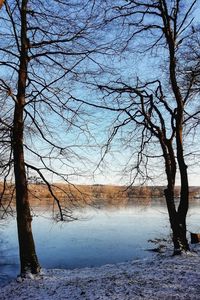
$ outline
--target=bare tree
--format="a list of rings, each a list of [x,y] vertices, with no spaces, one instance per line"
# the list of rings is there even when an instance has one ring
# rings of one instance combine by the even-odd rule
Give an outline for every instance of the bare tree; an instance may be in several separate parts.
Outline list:
[[[111,108],[116,112],[120,112],[120,118],[118,117],[107,145],[108,147],[116,135],[121,131],[121,141],[127,146],[127,142],[132,149],[134,140],[133,166],[130,160],[128,165],[132,175],[132,185],[139,176],[146,180],[151,179],[149,168],[150,161],[154,160],[154,165],[155,173],[160,171],[159,160],[163,156],[166,176],[167,178],[167,187],[165,190],[165,195],[170,221],[171,227],[173,232],[174,254],[178,254],[181,250],[189,251],[189,246],[186,237],[186,225],[182,226],[179,215],[181,209],[180,204],[176,210],[175,199],[175,183],[177,171],[176,148],[175,140],[176,130],[176,112],[170,106],[163,95],[162,84],[158,80],[133,87],[123,82],[107,86],[101,86],[101,90],[108,94],[106,96],[115,99],[115,107]],[[127,141],[127,135],[132,137],[131,141]],[[122,130],[125,125],[127,130]],[[127,100],[123,101],[124,97]]]
[[[81,162],[81,155],[80,146],[88,143],[88,129],[84,119],[84,110],[80,104],[75,102],[71,95],[70,90],[79,89],[77,82],[96,60],[91,56],[101,50],[101,46],[97,49],[94,37],[94,28],[98,26],[99,11],[95,1],[76,1],[50,1],[7,0],[1,12],[1,23],[0,34],[2,42],[0,48],[0,59],[1,75],[0,84],[1,102],[5,104],[0,120],[1,130],[1,153],[6,152],[1,164],[1,175],[5,181],[11,180],[14,173],[15,184],[17,220],[21,267],[21,273],[24,277],[27,272],[38,273],[40,268],[35,249],[31,226],[32,217],[30,210],[30,203],[28,193],[28,176],[39,176],[44,184],[46,184],[53,199],[57,204],[61,220],[73,218],[71,211],[62,205],[55,192],[56,187],[52,184],[52,176],[56,180],[67,182],[74,176],[78,176],[78,168]]]
[[[189,250],[186,234],[186,219],[189,202],[188,172],[184,152],[184,131],[187,126],[192,101],[196,101],[193,92],[198,76],[193,76],[187,81],[187,85],[183,85],[183,79],[186,75],[187,61],[180,55],[185,51],[190,40],[190,34],[193,27],[194,18],[192,13],[197,2],[196,0],[187,5],[184,1],[147,0],[141,1],[128,0],[126,1],[116,1],[114,5],[108,1],[107,18],[105,24],[115,28],[114,34],[119,38],[117,46],[121,51],[121,57],[129,56],[127,65],[131,66],[131,58],[141,60],[146,56],[146,63],[150,65],[151,71],[146,76],[144,67],[143,72],[135,75],[135,81],[128,76],[131,72],[124,72],[119,76],[113,75],[108,82],[104,79],[99,81],[99,88],[104,94],[103,103],[95,106],[109,109],[118,114],[111,136],[107,144],[107,148],[117,133],[124,131],[133,133],[124,138],[124,142],[136,147],[136,143],[130,143],[140,136],[139,149],[136,155],[136,162],[133,167],[129,167],[134,174],[133,181],[138,176],[148,176],[148,172],[141,171],[147,169],[150,158],[157,157],[157,155],[150,153],[152,143],[160,146],[159,156],[164,158],[165,171],[167,179],[167,186],[165,193],[171,227],[173,232],[174,252],[176,254]],[[180,200],[177,210],[175,205],[174,190],[177,171],[180,175]]]

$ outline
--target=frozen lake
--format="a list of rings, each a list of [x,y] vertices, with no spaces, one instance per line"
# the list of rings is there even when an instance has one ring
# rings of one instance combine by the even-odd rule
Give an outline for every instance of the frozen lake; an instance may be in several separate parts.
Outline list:
[[[117,208],[102,208],[100,209],[88,208],[75,211],[79,217],[78,221],[67,223],[57,223],[51,219],[51,210],[47,207],[42,206],[37,209],[37,213],[33,220],[33,232],[38,256],[41,266],[45,268],[60,268],[71,269],[76,268],[98,266],[110,263],[124,262],[130,260],[144,258],[154,254],[146,250],[155,246],[148,242],[149,239],[168,237],[170,233],[167,211],[164,201],[155,200],[146,205],[135,205]],[[19,263],[17,237],[16,222],[15,218],[10,218],[0,221],[0,285],[19,274]],[[191,207],[188,214],[188,231],[200,232],[200,209],[199,200],[191,202]]]

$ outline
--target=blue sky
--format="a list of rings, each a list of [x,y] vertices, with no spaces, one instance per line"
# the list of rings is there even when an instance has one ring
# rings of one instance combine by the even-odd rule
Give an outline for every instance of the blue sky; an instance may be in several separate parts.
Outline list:
[[[116,117],[115,113],[86,106],[83,106],[84,115],[84,119],[79,121],[78,125],[82,124],[82,131],[75,127],[69,130],[68,124],[60,122],[61,120],[52,113],[48,113],[45,106],[43,116],[52,132],[52,140],[57,140],[58,144],[68,146],[68,150],[63,161],[56,150],[53,155],[58,156],[50,162],[46,157],[45,161],[50,164],[57,170],[61,170],[69,174],[69,180],[73,182],[84,183],[125,184],[130,184],[130,172],[127,170],[123,172],[124,167],[135,150],[135,146],[140,142],[137,139],[132,141],[133,148],[129,147],[123,147],[120,140],[123,136],[119,133],[114,139],[104,160],[97,169],[97,166],[100,161],[107,142],[111,133],[113,123]],[[132,51],[127,51],[122,54],[106,58],[98,54],[92,58],[108,67],[115,67],[116,76],[107,72],[102,75],[99,68],[99,73],[96,77],[97,83],[107,82],[120,76],[127,82],[134,84],[138,76],[142,81],[158,78],[164,82],[168,79],[165,73],[165,64],[159,59],[166,54],[162,47],[150,54],[139,54]],[[70,94],[74,96],[92,103],[101,103],[102,99],[102,95],[98,90],[92,89],[88,86],[76,82],[72,75],[64,81],[60,81],[58,88],[65,86],[67,93],[66,99]],[[165,179],[163,163],[155,159],[150,162],[149,169],[150,175],[155,178],[154,183],[157,185],[165,184]],[[49,150],[41,138],[34,136],[34,147],[29,136],[26,139],[32,148],[47,156]],[[200,179],[200,175],[199,166],[195,165],[193,168],[189,167],[189,179],[191,185],[199,185]],[[48,81],[56,75],[55,69],[46,72],[46,66],[39,70],[39,63],[37,74],[43,76]],[[26,159],[34,164],[41,165],[35,156],[26,151]],[[87,62],[82,64],[82,68],[88,71],[92,64],[88,59]],[[160,153],[156,144],[150,148],[150,153],[156,152]],[[4,79],[8,69],[1,67],[0,73]],[[59,180],[56,176],[52,177],[45,170],[44,172],[50,180]],[[199,20],[199,2],[195,13],[196,19]],[[80,175],[73,175],[73,169],[77,169]],[[197,149],[199,145],[198,138],[194,138]],[[134,127],[127,127],[127,130],[135,130],[134,125],[130,125]],[[139,44],[145,43],[145,40],[138,40]],[[13,74],[10,73],[10,79],[14,79]],[[154,181],[149,181],[148,184],[152,185]],[[95,77],[91,77],[89,81],[93,81]],[[189,152],[190,144],[185,152]],[[72,148],[76,153],[69,152]],[[94,69],[98,70],[97,64],[95,65]],[[112,39],[112,32],[108,37]],[[143,181],[137,180],[136,183],[140,183]],[[72,114],[68,115],[73,119]],[[191,163],[190,156],[188,162]],[[134,164],[134,159],[130,162]],[[91,133],[87,132],[88,128]],[[15,82],[13,85],[15,90]]]

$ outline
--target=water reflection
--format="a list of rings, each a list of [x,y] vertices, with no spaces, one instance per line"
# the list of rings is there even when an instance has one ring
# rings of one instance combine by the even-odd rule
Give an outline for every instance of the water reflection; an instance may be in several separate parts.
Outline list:
[[[145,250],[150,247],[148,240],[150,239],[166,237],[170,232],[166,207],[164,201],[152,201],[146,205],[130,205],[125,207],[96,209],[92,208],[84,208],[75,211],[80,220],[69,223],[57,223],[51,219],[51,208],[49,206],[42,206],[35,208],[35,216],[33,222],[33,230],[38,256],[42,267],[47,268],[72,268],[98,266],[109,263],[113,263],[142,258],[152,255],[154,254]],[[0,278],[1,284],[11,277],[15,277],[19,271],[19,264],[17,238],[16,219],[9,217],[6,222],[2,220],[0,224],[0,243],[1,247],[0,252]],[[188,230],[196,232],[200,232],[199,216],[200,212],[199,201],[193,201],[188,216]]]

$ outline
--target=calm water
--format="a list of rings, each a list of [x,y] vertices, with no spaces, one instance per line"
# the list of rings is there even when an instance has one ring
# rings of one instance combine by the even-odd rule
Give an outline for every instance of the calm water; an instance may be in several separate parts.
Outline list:
[[[51,211],[43,206],[37,210],[37,215],[33,221],[33,229],[37,252],[42,267],[47,268],[71,268],[99,266],[104,264],[121,262],[134,259],[144,258],[153,254],[146,250],[153,247],[148,241],[149,239],[160,238],[168,236],[170,232],[168,221],[168,216],[164,202],[160,202],[155,200],[150,205],[130,206],[121,208],[105,209],[84,209],[76,212],[79,216],[81,220],[68,223],[56,223],[51,218]],[[17,239],[16,224],[16,220],[12,218],[0,221],[0,284],[2,285],[11,278],[15,277],[19,272],[19,263]],[[188,216],[188,230],[196,232],[200,232],[200,224],[199,220],[200,212],[200,200],[192,203]]]

